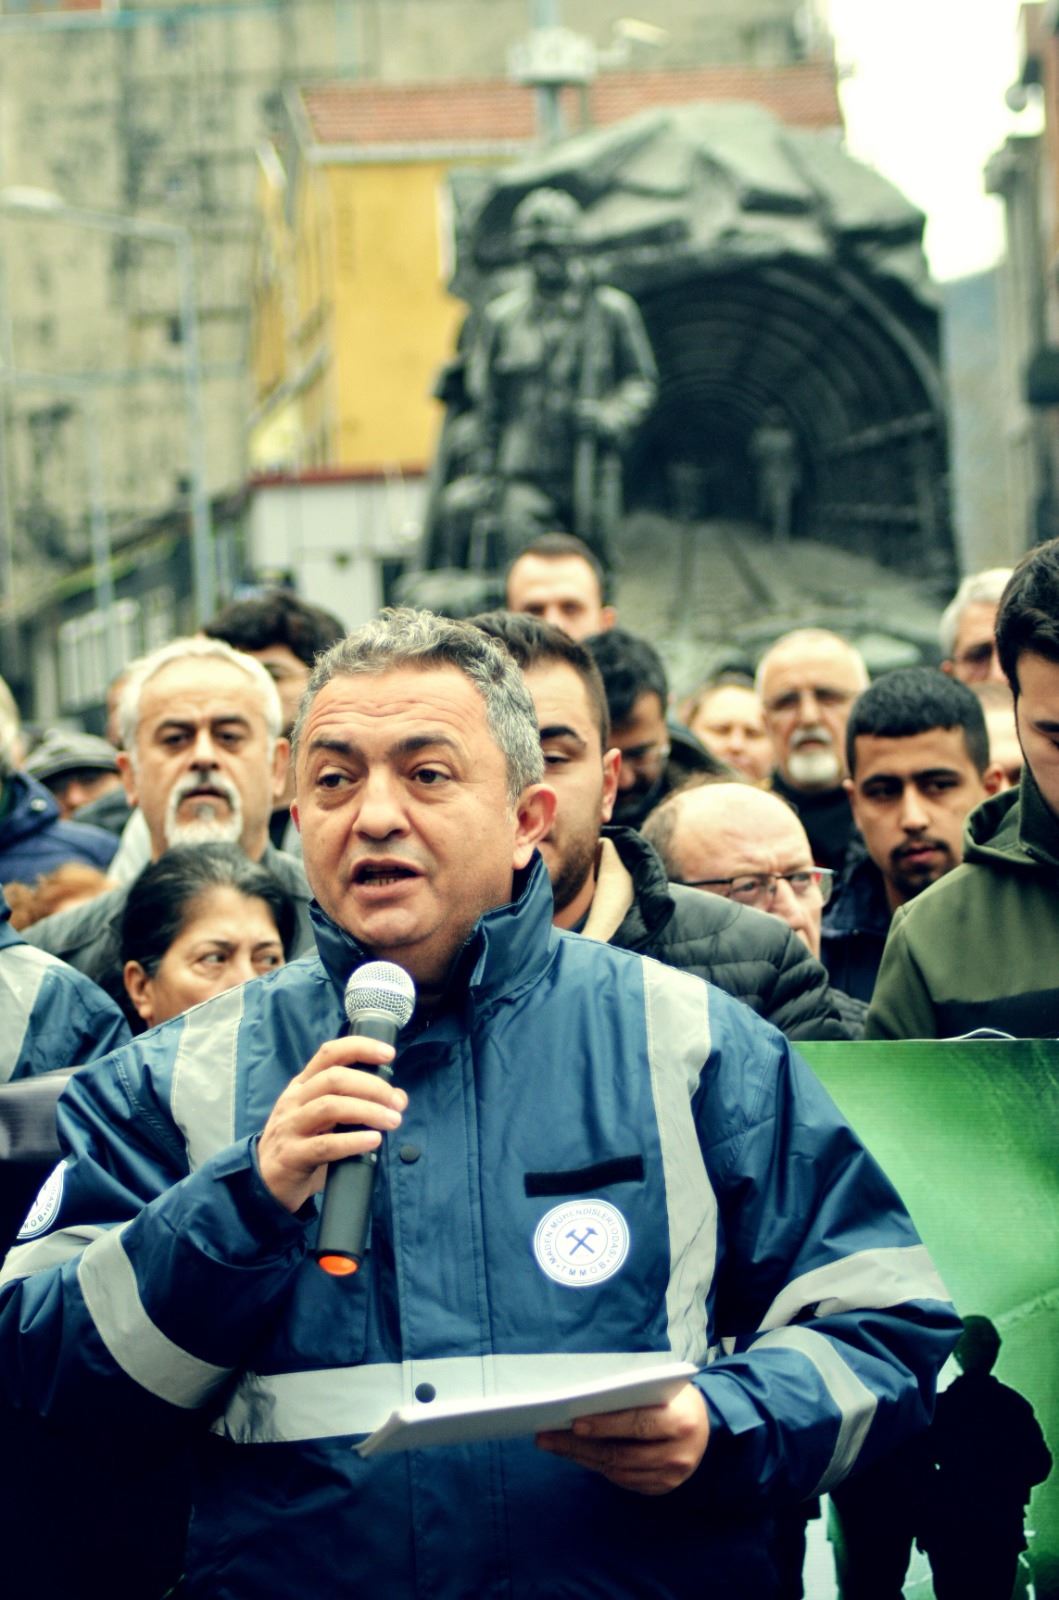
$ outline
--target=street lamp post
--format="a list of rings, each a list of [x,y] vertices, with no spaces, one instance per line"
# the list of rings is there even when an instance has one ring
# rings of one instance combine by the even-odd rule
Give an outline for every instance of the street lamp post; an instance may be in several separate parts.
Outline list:
[[[217,609],[210,510],[206,482],[205,422],[202,401],[202,371],[192,238],[190,230],[177,224],[158,222],[70,205],[48,190],[11,185],[0,190],[0,209],[84,227],[101,232],[168,244],[176,251],[179,281],[179,322],[183,355],[185,402],[188,432],[193,588],[196,622],[207,620]]]

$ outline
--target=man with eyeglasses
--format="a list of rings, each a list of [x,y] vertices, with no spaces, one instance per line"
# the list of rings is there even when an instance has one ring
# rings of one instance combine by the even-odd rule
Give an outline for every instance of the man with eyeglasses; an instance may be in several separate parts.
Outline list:
[[[791,808],[776,796],[741,784],[715,783],[681,791],[651,815],[643,834],[660,854],[674,882],[722,896],[737,903],[775,915],[790,926],[818,960],[820,955],[822,915],[834,881],[832,871],[814,865],[806,831]]]
[[[823,925],[823,958],[834,984],[860,1000],[871,1000],[893,914],[962,862],[965,819],[978,804],[1004,786],[1001,768],[991,760],[984,714],[976,697],[966,685],[931,668],[916,667],[885,673],[855,701],[847,727],[848,797],[859,833],[851,845],[836,898]]]
[[[852,702],[868,683],[867,668],[858,651],[842,637],[822,629],[800,629],[779,638],[764,655],[757,669],[756,686],[764,707],[765,723],[776,753],[776,767],[771,788],[797,811],[809,840],[812,860],[817,864],[840,870],[852,829],[852,821],[843,785],[845,775],[845,728]]]
[[[939,632],[943,671],[964,683],[1007,682],[997,654],[995,634],[998,604],[1013,570],[1006,567],[986,570],[966,576],[940,619]]]

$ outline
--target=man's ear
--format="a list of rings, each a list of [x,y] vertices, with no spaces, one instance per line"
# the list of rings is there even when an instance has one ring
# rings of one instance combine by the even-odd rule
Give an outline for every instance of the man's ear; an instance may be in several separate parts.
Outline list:
[[[982,784],[987,797],[992,796],[1008,786],[1004,770],[998,762],[991,762],[985,769],[982,775]]]
[[[954,663],[952,659],[946,658],[940,662],[940,670],[950,676],[954,676]]]
[[[616,607],[612,605],[603,605],[600,611],[600,632],[608,631],[614,627],[617,621],[618,615]]]
[[[535,784],[526,788],[519,799],[516,814],[516,831],[513,860],[513,867],[518,870],[527,865],[535,847],[551,826],[557,809],[557,797],[554,790],[544,784]]]
[[[278,737],[275,743],[272,766],[272,796],[275,801],[279,800],[283,793],[286,783],[291,756],[291,749],[289,740],[285,737]]]
[[[126,751],[122,750],[116,753],[116,759],[118,770],[121,776],[126,796],[131,807],[135,807],[138,803],[138,798],[133,765],[129,755]]]
[[[615,747],[605,752],[602,759],[603,775],[603,789],[601,809],[601,824],[606,825],[610,821],[616,799],[621,762],[621,751]]]

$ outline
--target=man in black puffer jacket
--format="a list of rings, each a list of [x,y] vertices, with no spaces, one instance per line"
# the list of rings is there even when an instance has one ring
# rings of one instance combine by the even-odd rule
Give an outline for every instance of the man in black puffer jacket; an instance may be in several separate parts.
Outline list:
[[[540,846],[552,880],[557,925],[654,958],[704,978],[743,1002],[794,1040],[851,1038],[860,1031],[843,1021],[830,992],[825,972],[800,939],[778,919],[700,891],[669,883],[658,853],[630,828],[606,828],[616,792],[620,753],[610,748],[607,703],[599,672],[587,650],[558,630],[525,615],[494,613],[476,620],[483,631],[505,643],[521,667],[537,709],[548,782],[560,797],[555,822]]]

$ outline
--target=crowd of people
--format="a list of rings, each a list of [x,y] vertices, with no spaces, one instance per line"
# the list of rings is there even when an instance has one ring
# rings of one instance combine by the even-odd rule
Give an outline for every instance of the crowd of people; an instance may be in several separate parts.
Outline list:
[[[1059,1035],[1059,988],[1049,981],[1059,849],[1059,541],[1034,548],[1017,568],[967,578],[941,620],[941,664],[870,674],[854,643],[815,627],[786,633],[744,674],[727,670],[676,705],[657,649],[621,626],[593,551],[560,533],[538,537],[509,567],[505,608],[458,623],[423,612],[391,611],[359,630],[281,590],[233,603],[202,630],[129,664],[111,690],[107,736],[27,726],[0,685],[1,1101],[56,1074],[61,1160],[32,1202],[0,1273],[0,1400],[28,1461],[60,1448],[77,1472],[79,1436],[102,1427],[121,1445],[87,1490],[77,1545],[34,1554],[33,1593],[69,1594],[101,1562],[112,1596],[326,1596],[378,1580],[387,1596],[695,1594],[766,1600],[800,1595],[806,1505],[846,1477],[853,1491],[838,1572],[843,1600],[874,1594],[857,1559],[856,1486],[926,1438],[936,1374],[962,1327],[900,1201],[790,1045],[802,1040]],[[412,1457],[362,1457],[351,1448],[395,1407],[582,1382],[668,1356],[696,1373],[666,1404],[586,1417],[566,1431]],[[311,1259],[318,1198],[332,1162],[370,1156],[377,1173],[367,1254],[351,1279],[331,1283]],[[342,996],[351,971],[368,958],[394,961],[414,978],[417,1000],[388,1081],[393,1046],[346,1030]],[[133,1463],[140,1522],[114,1565],[113,1488]],[[1047,1469],[1044,1441],[1007,1497],[1021,1506]],[[29,1494],[9,1498],[8,1527],[37,1515]],[[939,1447],[928,1474],[952,1474],[962,1451]],[[981,1600],[1008,1600],[1005,1565]]]

